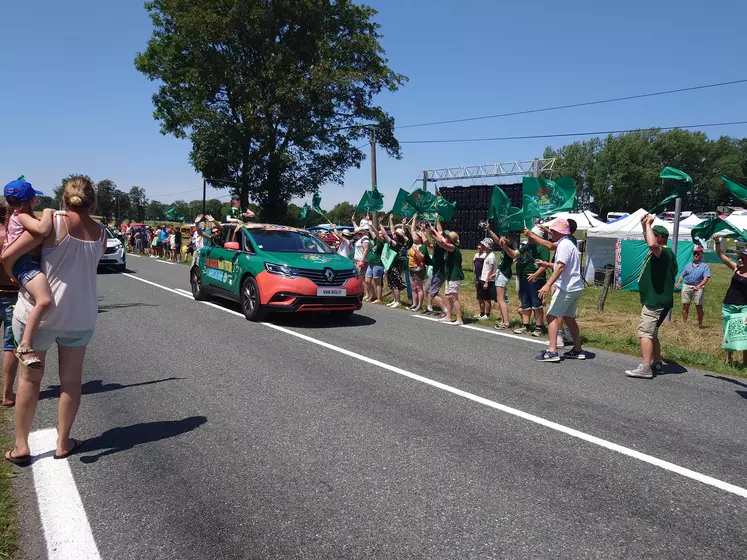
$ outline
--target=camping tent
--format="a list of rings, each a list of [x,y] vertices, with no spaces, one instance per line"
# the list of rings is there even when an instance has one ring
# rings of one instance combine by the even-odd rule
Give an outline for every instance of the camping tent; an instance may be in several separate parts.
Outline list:
[[[550,221],[546,224],[548,227],[557,219],[572,219],[576,221],[578,230],[587,230],[593,227],[604,225],[604,223],[595,218],[596,215],[588,211],[580,213],[562,212],[551,217]]]
[[[692,228],[701,223],[703,220],[693,213],[688,217],[680,222],[681,226],[689,228]]]
[[[642,217],[647,214],[646,210],[640,209],[625,218],[587,230],[586,247],[585,278],[587,282],[594,282],[596,269],[602,270],[608,265],[613,265],[615,269],[616,284],[620,286],[621,279],[625,276],[621,270],[621,253],[623,240],[643,240],[643,233],[641,223]],[[690,229],[680,223],[679,238],[682,242],[691,242]],[[673,224],[656,218],[653,225],[663,225],[672,235],[673,229]]]

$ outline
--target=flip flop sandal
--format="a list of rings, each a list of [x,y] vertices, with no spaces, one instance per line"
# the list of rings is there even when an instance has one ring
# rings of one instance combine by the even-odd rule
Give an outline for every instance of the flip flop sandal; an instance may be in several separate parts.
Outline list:
[[[34,350],[30,348],[23,347],[18,347],[14,350],[14,354],[23,365],[31,369],[41,369],[43,365],[40,359],[36,357],[26,358],[23,356],[34,352]]]
[[[65,459],[72,455],[80,446],[82,442],[74,438],[70,438],[70,439],[73,443],[73,447],[65,454],[63,455],[59,455],[55,454],[53,459]]]
[[[30,464],[31,460],[31,455],[17,456],[12,456],[15,448],[6,452],[4,455],[4,459],[18,466],[26,466]]]

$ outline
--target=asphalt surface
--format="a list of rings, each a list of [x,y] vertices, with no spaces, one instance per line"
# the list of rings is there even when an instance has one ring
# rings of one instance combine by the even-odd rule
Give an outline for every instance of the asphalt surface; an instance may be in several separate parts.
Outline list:
[[[236,309],[217,300],[218,309],[135,279],[142,279],[174,289],[189,290],[187,268],[142,258],[128,258],[131,275],[99,275],[100,314],[96,334],[86,358],[84,396],[73,436],[85,440],[80,453],[69,460],[102,559],[165,558],[744,558],[747,554],[747,499],[459,396],[263,324],[253,324],[223,309]],[[627,379],[623,371],[636,365],[636,359],[598,350],[592,360],[546,364],[533,362],[542,345],[414,318],[407,312],[368,305],[348,321],[336,322],[324,316],[270,317],[272,323],[286,329],[741,487],[747,486],[747,382],[677,367],[651,381]],[[36,507],[31,469],[20,469],[17,480],[24,558],[46,558],[46,547]],[[55,357],[51,358],[34,429],[56,426]]]

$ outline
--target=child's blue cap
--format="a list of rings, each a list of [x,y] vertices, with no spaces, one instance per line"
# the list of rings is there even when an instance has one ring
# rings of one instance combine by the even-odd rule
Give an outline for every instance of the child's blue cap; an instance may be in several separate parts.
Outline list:
[[[12,181],[7,184],[4,189],[4,196],[6,199],[11,198],[21,201],[31,201],[36,196],[44,195],[43,193],[34,189],[30,183],[22,179],[17,179],[19,180]]]

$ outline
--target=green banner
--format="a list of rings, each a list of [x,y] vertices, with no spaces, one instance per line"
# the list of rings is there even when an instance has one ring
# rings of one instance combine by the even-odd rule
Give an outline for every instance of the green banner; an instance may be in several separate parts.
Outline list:
[[[699,240],[709,240],[717,233],[721,231],[728,230],[736,235],[732,236],[747,242],[747,233],[736,226],[727,220],[719,217],[714,217],[699,224],[692,228],[691,233],[692,240],[696,243],[700,245]]]
[[[734,197],[738,199],[743,203],[747,203],[747,189],[741,185],[729,179],[723,175],[720,176],[725,185],[727,189]]]
[[[668,179],[672,180],[681,181],[692,184],[692,178],[687,174],[679,169],[666,166],[668,167],[663,168],[660,174],[660,179]]]
[[[356,211],[360,213],[377,212],[383,210],[383,200],[384,196],[376,189],[365,191],[356,209]]]
[[[385,243],[383,248],[381,257],[385,270],[389,270],[399,254],[393,249],[389,243]]]
[[[500,235],[506,235],[512,231],[523,231],[524,227],[524,218],[522,209],[511,206],[511,202],[505,192],[497,185],[495,185],[489,209],[489,218],[493,220]]]
[[[662,209],[666,207],[670,202],[674,202],[678,198],[685,198],[689,187],[687,183],[683,183],[685,184],[678,185],[674,190],[672,194],[667,197],[658,204],[647,213],[652,214],[656,214],[657,211]]]
[[[544,218],[549,217],[559,212],[572,210],[575,206],[576,186],[572,178],[566,175],[554,181],[535,177],[523,177],[523,211],[525,222],[535,218]]]
[[[444,198],[441,194],[437,192],[435,203],[433,209],[434,213],[438,213],[441,222],[446,222],[450,220],[454,217],[456,209],[456,202],[450,202]]]
[[[311,208],[308,204],[309,203],[305,203],[303,207],[301,208],[300,213],[300,217],[303,222],[305,228],[307,224],[308,214],[308,213]]]
[[[323,216],[324,216],[323,212],[321,209],[321,196],[319,192],[318,191],[313,194],[312,201],[312,209]]]
[[[417,213],[417,209],[411,205],[408,199],[409,194],[405,189],[400,188],[392,209],[391,214],[409,219],[411,219]]]
[[[432,215],[435,211],[436,199],[436,195],[428,191],[421,188],[414,191],[408,195],[407,200],[417,211],[418,217],[426,219],[432,218]]]

